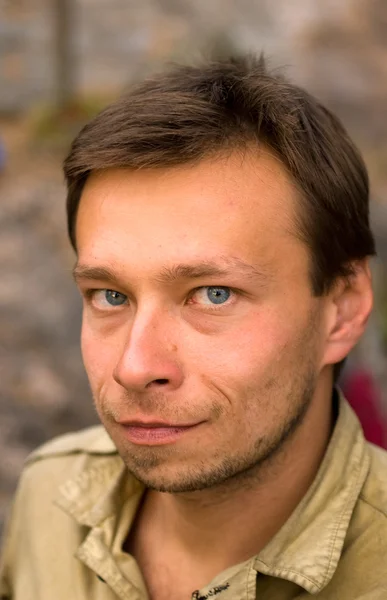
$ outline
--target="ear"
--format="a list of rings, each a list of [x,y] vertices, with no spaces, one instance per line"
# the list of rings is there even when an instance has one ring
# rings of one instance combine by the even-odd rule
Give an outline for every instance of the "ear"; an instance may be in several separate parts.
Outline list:
[[[324,354],[321,366],[331,365],[343,360],[357,343],[364,332],[373,304],[372,278],[368,258],[353,264],[353,274],[346,278],[340,278],[332,291],[327,297],[326,315],[327,319],[327,331]]]

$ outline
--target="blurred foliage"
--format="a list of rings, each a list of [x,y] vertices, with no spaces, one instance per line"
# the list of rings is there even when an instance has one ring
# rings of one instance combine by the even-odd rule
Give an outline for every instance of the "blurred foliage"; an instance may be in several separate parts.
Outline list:
[[[31,112],[29,118],[29,140],[34,149],[63,152],[63,150],[69,146],[74,137],[89,120],[101,111],[111,100],[111,98],[91,96],[72,100],[63,107],[59,108],[56,104],[42,105],[36,107]]]

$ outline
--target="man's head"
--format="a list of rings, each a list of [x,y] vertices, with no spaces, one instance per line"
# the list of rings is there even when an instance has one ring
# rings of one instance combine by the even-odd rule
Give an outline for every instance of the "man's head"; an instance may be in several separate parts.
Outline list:
[[[131,93],[96,117],[78,136],[65,163],[68,192],[69,235],[79,258],[75,274],[85,298],[82,343],[84,358],[98,412],[129,468],[150,486],[171,491],[198,489],[212,486],[266,461],[301,427],[305,415],[328,401],[333,377],[333,365],[340,363],[360,337],[373,302],[367,258],[375,252],[368,221],[368,181],[364,164],[339,122],[306,92],[267,72],[262,61],[250,58],[190,68],[182,66],[137,86]]]

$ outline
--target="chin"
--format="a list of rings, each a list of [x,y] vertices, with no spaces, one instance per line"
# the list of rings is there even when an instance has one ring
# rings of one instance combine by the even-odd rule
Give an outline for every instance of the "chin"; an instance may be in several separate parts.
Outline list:
[[[147,488],[159,492],[172,493],[170,494],[189,493],[219,488],[228,487],[235,485],[240,486],[242,482],[257,480],[257,471],[259,471],[259,465],[255,462],[247,465],[237,461],[231,461],[210,467],[208,463],[199,463],[195,466],[187,467],[187,463],[173,466],[164,464],[160,461],[159,464],[153,464],[152,467],[148,464],[146,469],[133,465],[133,460],[129,461],[125,462],[130,473]]]

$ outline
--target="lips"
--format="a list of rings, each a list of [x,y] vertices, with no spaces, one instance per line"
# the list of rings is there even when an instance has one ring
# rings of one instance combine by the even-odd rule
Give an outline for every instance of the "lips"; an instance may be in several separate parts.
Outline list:
[[[126,421],[119,421],[118,423],[123,426],[127,427],[131,427],[150,428],[148,429],[157,428],[178,428],[191,427],[197,425],[197,423],[187,423],[189,424],[181,423],[174,423],[163,421],[156,421],[134,420],[130,420]]]
[[[190,424],[173,424],[163,421],[154,421],[133,420],[129,421],[122,421],[118,423],[122,427],[125,437],[132,443],[138,445],[157,445],[170,444],[176,442],[183,436],[194,430],[202,424],[202,422]]]

